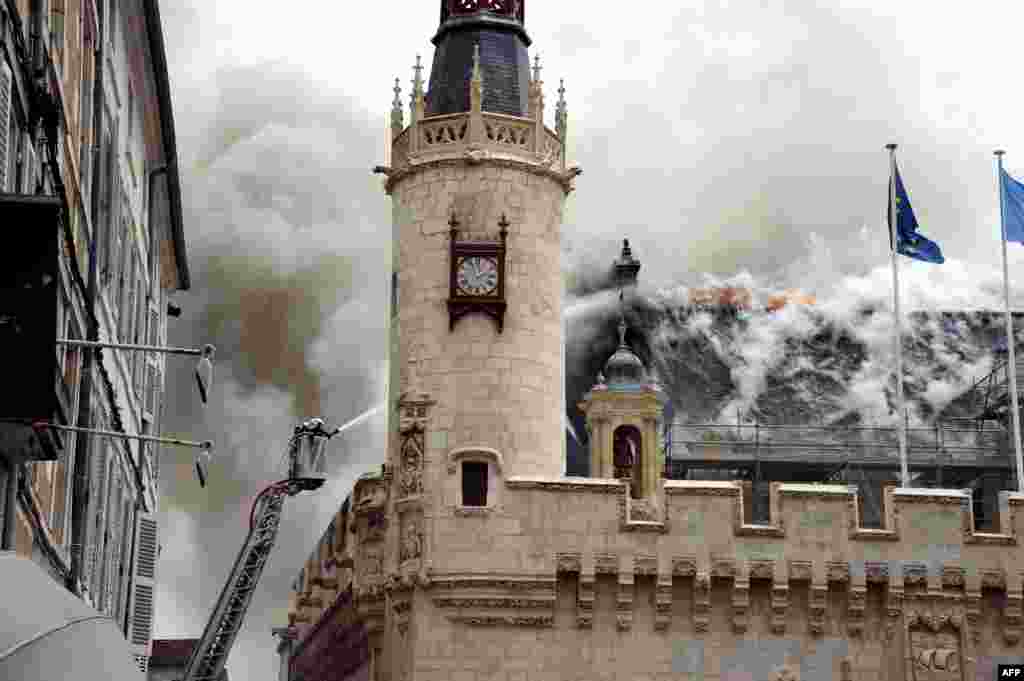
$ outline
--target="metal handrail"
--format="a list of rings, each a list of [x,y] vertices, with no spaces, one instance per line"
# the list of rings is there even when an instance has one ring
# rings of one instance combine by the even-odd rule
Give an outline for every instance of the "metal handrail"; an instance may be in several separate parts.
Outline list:
[[[675,423],[667,427],[666,458],[672,458],[673,445],[703,448],[720,447],[761,450],[786,449],[833,451],[866,450],[894,446],[897,436],[897,429],[893,427],[869,426],[793,425],[754,423],[701,423],[697,424]],[[980,424],[972,419],[951,419],[928,428],[915,427],[907,429],[909,450],[917,452],[976,452],[989,451],[1002,452],[1009,434],[1000,424]]]

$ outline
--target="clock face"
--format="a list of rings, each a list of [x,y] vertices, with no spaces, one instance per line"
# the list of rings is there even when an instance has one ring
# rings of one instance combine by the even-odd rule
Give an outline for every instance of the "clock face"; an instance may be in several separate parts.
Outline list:
[[[460,294],[475,296],[489,295],[496,292],[498,281],[497,262],[492,258],[476,256],[462,258],[459,262],[456,273],[456,281]]]

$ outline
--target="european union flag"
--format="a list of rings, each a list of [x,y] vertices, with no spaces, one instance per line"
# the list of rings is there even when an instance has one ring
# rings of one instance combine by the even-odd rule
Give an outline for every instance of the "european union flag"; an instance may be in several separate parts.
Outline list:
[[[1006,240],[1012,242],[1024,243],[1024,185],[1013,178],[1003,170],[1002,177],[1004,204],[1004,216]]]
[[[921,235],[918,231],[918,224],[910,203],[909,198],[896,167],[894,175],[895,187],[895,198],[897,218],[896,226],[897,252],[913,259],[938,264],[944,263],[944,257],[938,244]],[[888,213],[889,225],[892,225],[892,207],[890,199]],[[891,237],[892,232],[890,227],[890,248],[892,248]]]

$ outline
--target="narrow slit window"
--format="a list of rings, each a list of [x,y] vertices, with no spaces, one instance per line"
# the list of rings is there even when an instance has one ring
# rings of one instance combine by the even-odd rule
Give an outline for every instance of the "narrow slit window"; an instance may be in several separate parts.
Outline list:
[[[464,506],[482,507],[487,506],[488,464],[483,462],[463,462],[462,467],[462,494]]]

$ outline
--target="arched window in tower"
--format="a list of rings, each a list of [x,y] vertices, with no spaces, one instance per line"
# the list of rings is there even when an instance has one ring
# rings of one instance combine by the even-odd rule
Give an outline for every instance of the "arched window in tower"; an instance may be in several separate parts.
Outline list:
[[[615,470],[615,477],[619,479],[628,478],[630,482],[630,490],[632,498],[639,498],[641,494],[640,479],[642,443],[641,434],[638,428],[632,425],[622,425],[615,429],[613,436],[613,463]]]

